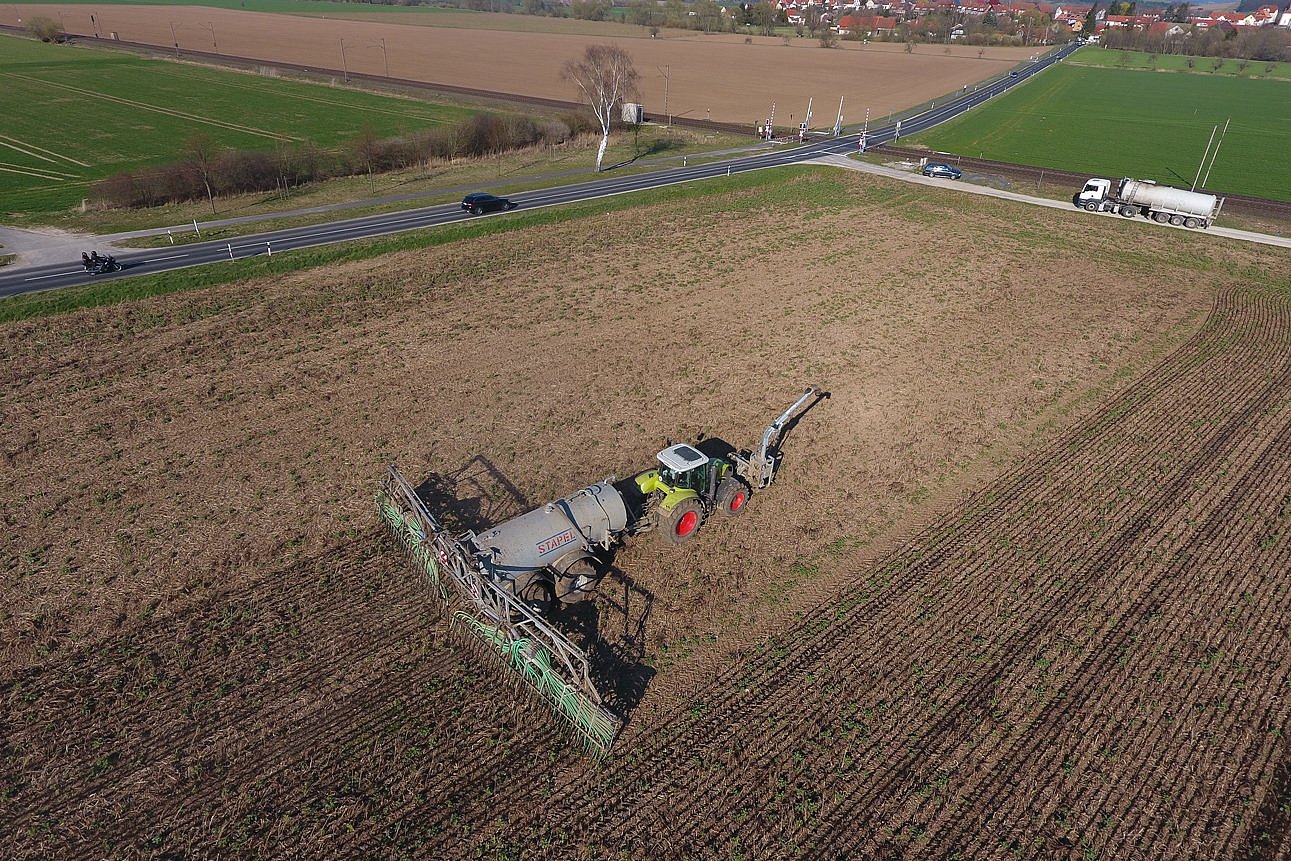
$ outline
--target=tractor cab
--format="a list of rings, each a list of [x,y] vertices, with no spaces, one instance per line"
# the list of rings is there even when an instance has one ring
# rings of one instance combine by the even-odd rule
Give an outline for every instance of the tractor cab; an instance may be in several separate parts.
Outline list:
[[[674,489],[683,488],[703,492],[708,490],[708,475],[710,468],[711,459],[692,446],[683,443],[671,446],[659,452],[657,456],[660,466],[658,473],[658,481]]]

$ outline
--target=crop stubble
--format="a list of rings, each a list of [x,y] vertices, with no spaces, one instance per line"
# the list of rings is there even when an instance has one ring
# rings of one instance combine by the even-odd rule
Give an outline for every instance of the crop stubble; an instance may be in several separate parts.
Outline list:
[[[6,327],[8,467],[4,650],[6,854],[179,850],[332,853],[521,845],[558,857],[627,845],[663,857],[729,853],[736,838],[753,857],[814,851],[963,851],[970,857],[1131,847],[1131,856],[1166,857],[1175,845],[1215,858],[1253,838],[1285,730],[1287,587],[1271,574],[1287,567],[1287,303],[1283,295],[1237,290],[1237,252],[1210,243],[1208,286],[1167,263],[1137,282],[1115,258],[1003,238],[991,244],[945,237],[946,204],[885,185],[812,173],[779,189],[606,215],[592,223],[555,226],[304,274]],[[464,525],[492,522],[612,471],[647,463],[657,442],[706,432],[745,443],[806,382],[823,382],[835,396],[794,430],[784,479],[737,523],[706,528],[693,547],[669,553],[639,543],[618,554],[617,567],[652,604],[639,632],[603,602],[596,624],[613,645],[642,650],[660,666],[608,766],[588,771],[540,715],[518,708],[445,638],[420,590],[371,527],[370,484],[391,457],[417,476],[435,473]],[[1096,413],[890,554],[826,549],[883,537],[901,515],[928,516],[927,496],[979,470],[983,450],[1018,444],[1045,411],[1139,357],[1226,287],[1198,335]],[[901,228],[843,250],[825,238],[835,223],[889,223]],[[768,601],[767,589],[796,565],[822,570],[790,596]],[[1009,233],[1009,212],[982,206],[968,213],[988,236]],[[829,181],[843,209],[794,205],[811,184]],[[1122,241],[1121,223],[1082,225],[1090,244]],[[794,255],[783,253],[785,212],[799,220]],[[1147,234],[1168,261],[1185,236]],[[656,236],[675,236],[669,256],[640,252]],[[1077,296],[1063,272],[1077,265],[1090,277]]]

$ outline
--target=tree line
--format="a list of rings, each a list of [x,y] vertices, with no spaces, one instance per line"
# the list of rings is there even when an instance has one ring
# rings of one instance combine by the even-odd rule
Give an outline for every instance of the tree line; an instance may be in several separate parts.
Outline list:
[[[92,185],[91,196],[96,202],[119,207],[143,207],[208,199],[214,212],[214,197],[232,194],[293,189],[312,181],[344,176],[381,173],[435,162],[499,154],[538,145],[555,145],[595,128],[584,113],[539,120],[530,117],[479,112],[463,123],[423,130],[399,137],[381,138],[367,125],[343,146],[326,150],[310,142],[280,146],[272,151],[220,148],[203,132],[190,137],[176,160],[153,168],[122,171]]]
[[[1225,29],[1214,27],[1203,29],[1185,25],[1183,32],[1172,35],[1122,28],[1106,28],[1099,34],[1100,44],[1110,49],[1134,50],[1162,54],[1176,54],[1198,57],[1240,59],[1263,62],[1291,61],[1291,38],[1285,30],[1271,27]]]

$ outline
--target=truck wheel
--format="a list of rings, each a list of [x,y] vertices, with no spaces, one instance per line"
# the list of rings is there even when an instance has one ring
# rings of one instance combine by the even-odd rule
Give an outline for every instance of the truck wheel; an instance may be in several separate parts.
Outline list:
[[[1186,218],[1184,223],[1187,228],[1192,229],[1196,229],[1199,225],[1199,221],[1197,218],[1190,217]]]
[[[1183,216],[1178,215],[1174,215],[1170,217],[1169,222],[1172,226],[1182,226],[1185,220]]]
[[[1084,204],[1084,210],[1091,212],[1097,212],[1099,207],[1098,203],[1094,201],[1089,201]]]
[[[724,515],[728,517],[734,517],[743,513],[747,505],[750,493],[748,487],[736,477],[728,477],[722,481],[718,487],[715,499],[717,509]]]
[[[659,536],[663,542],[670,545],[680,545],[685,543],[698,531],[703,519],[703,508],[697,499],[691,498],[680,502],[671,512],[662,510],[659,512],[660,522]]]
[[[1137,214],[1137,210],[1133,206],[1123,205],[1119,210],[1121,215],[1128,218],[1132,218]]]
[[[530,574],[528,580],[522,583],[517,581],[515,588],[515,593],[517,597],[539,616],[545,616],[552,608],[555,602],[555,584],[542,573],[535,572]]]
[[[1154,212],[1152,218],[1158,223],[1166,223],[1169,219],[1168,214],[1161,212]]]

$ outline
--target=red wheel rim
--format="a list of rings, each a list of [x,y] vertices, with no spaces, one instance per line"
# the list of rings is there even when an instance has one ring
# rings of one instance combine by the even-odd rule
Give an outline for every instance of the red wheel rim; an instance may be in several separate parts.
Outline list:
[[[674,533],[679,536],[686,536],[691,534],[695,529],[698,522],[698,516],[696,512],[692,511],[686,511],[681,517],[678,522]]]
[[[734,512],[740,510],[746,502],[746,496],[744,492],[739,492],[730,500],[729,509]]]

